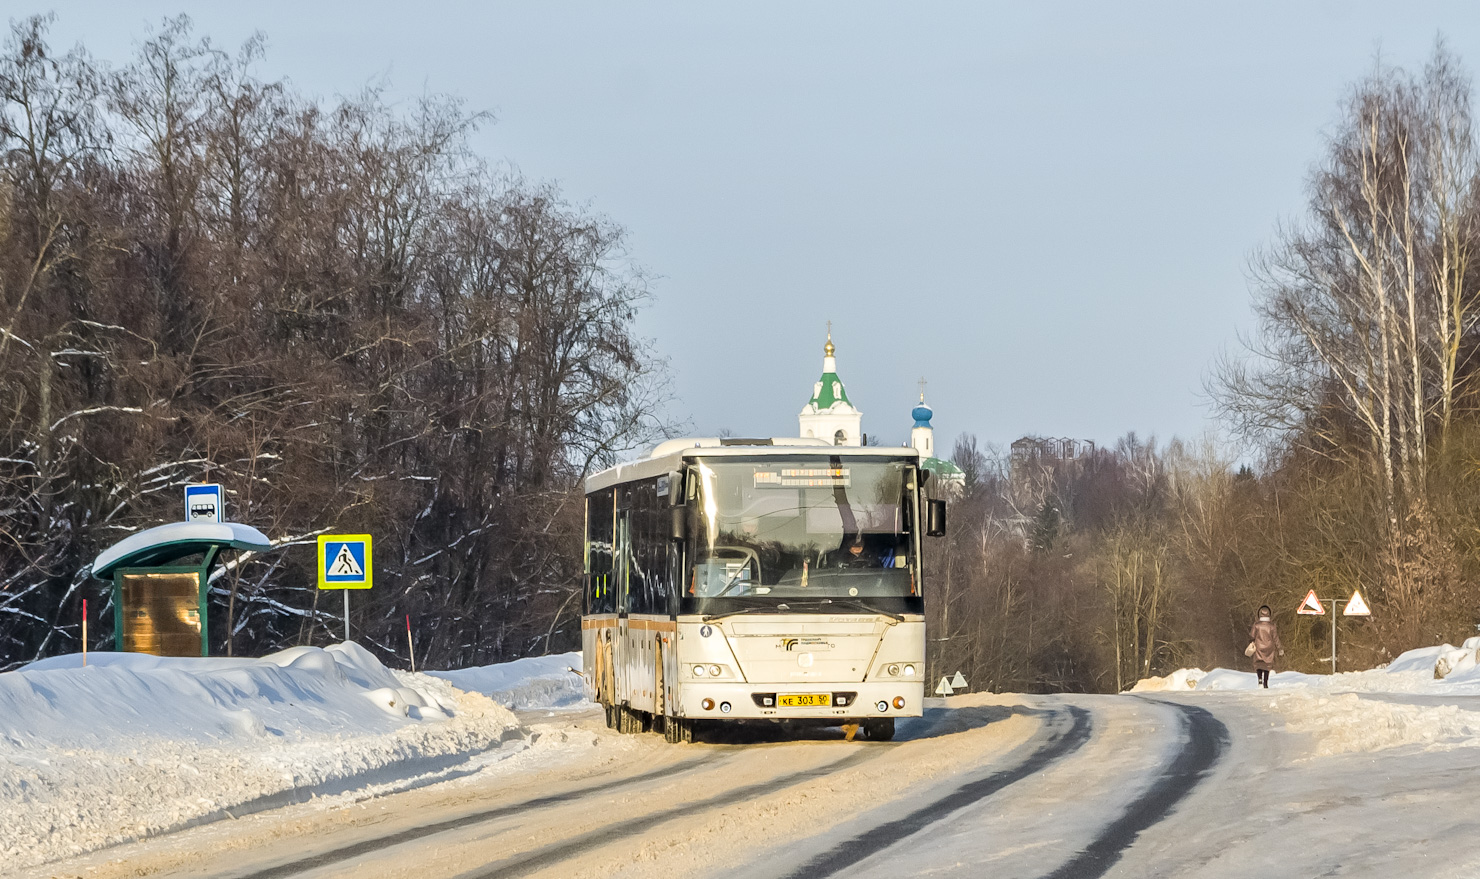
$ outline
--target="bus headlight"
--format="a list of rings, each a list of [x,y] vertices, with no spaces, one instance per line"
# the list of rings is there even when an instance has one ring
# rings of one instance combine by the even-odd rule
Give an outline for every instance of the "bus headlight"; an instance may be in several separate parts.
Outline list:
[[[900,666],[897,664],[890,664],[886,670],[887,674],[891,677],[898,677],[900,673]]]
[[[708,668],[710,675],[716,677],[720,676],[722,672],[720,665],[710,665]]]
[[[916,667],[912,664],[908,664],[904,666],[904,675],[907,677],[913,677],[916,672]]]
[[[694,665],[692,671],[694,675],[702,677],[707,673],[706,667],[702,665]]]

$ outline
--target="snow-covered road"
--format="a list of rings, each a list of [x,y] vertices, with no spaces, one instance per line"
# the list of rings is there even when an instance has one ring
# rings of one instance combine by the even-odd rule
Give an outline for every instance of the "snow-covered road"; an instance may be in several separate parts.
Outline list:
[[[774,729],[718,734],[685,746],[607,730],[599,712],[581,702],[571,654],[423,677],[387,670],[351,644],[322,651],[298,649],[261,660],[162,660],[117,656],[87,670],[66,658],[0,679],[0,876],[108,878],[131,876],[292,877],[735,876],[739,877],[906,876],[1463,876],[1480,874],[1480,760],[1480,645],[1405,653],[1386,670],[1335,676],[1277,675],[1273,690],[1252,690],[1252,674],[1187,670],[1116,696],[971,695],[931,701],[923,718],[901,723],[894,742],[845,741],[837,731],[789,737]]]
[[[1471,875],[1480,867],[1477,751],[1461,741],[1436,742],[1414,722],[1408,741],[1327,753],[1309,718],[1339,712],[1446,711],[1453,707],[1390,694],[1309,695],[1311,706],[1293,706],[1277,691],[1077,697],[966,696],[935,704],[892,743],[848,742],[827,733],[796,741],[770,736],[673,746],[654,736],[623,736],[605,729],[594,710],[522,713],[531,744],[525,753],[464,778],[332,809],[301,805],[204,826],[49,866],[22,875],[287,877],[292,876],[878,876],[924,875],[1067,876]]]

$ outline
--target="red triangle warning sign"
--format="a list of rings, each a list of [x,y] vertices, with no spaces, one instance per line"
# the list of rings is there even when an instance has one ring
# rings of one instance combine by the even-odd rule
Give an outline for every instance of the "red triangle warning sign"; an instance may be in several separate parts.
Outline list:
[[[1297,614],[1310,615],[1324,615],[1325,611],[1323,606],[1317,597],[1314,589],[1312,589],[1297,610]]]
[[[1360,594],[1359,590],[1354,590],[1354,593],[1347,603],[1343,612],[1343,615],[1351,616],[1356,615],[1365,616],[1369,616],[1371,613],[1370,609]]]

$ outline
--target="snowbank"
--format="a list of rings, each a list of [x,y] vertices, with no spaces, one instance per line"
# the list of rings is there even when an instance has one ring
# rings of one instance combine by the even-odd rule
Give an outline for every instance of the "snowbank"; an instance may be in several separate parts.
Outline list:
[[[1277,695],[1270,707],[1284,715],[1287,731],[1313,735],[1315,756],[1374,751],[1409,746],[1428,751],[1465,747],[1480,747],[1480,711],[1468,710],[1457,705],[1405,704],[1363,697],[1353,692],[1328,696],[1313,692],[1292,691]]]
[[[1259,689],[1254,673],[1217,668],[1208,672],[1184,668],[1164,677],[1139,680],[1130,693],[1242,691],[1271,698],[1262,706],[1284,717],[1286,731],[1312,735],[1314,757],[1406,747],[1427,751],[1463,747],[1480,747],[1480,686],[1480,637],[1468,639],[1459,649],[1447,644],[1405,652],[1383,668],[1325,676],[1282,671],[1271,676],[1269,690]]]
[[[1296,672],[1276,672],[1270,678],[1270,690],[1313,688],[1337,692],[1399,693],[1433,695],[1480,695],[1480,637],[1467,639],[1459,649],[1448,644],[1412,650],[1404,653],[1382,668],[1331,675],[1313,675]],[[1151,677],[1137,682],[1129,692],[1202,691],[1254,690],[1259,687],[1254,673],[1218,668],[1208,672],[1197,669],[1182,669],[1163,677]]]
[[[428,674],[447,680],[460,689],[480,693],[510,709],[573,708],[587,704],[583,688],[583,679],[577,674],[582,668],[582,655],[578,652],[526,658],[506,663],[449,671],[435,671]]]
[[[1186,691],[1195,688],[1199,682],[1207,673],[1199,669],[1180,669],[1164,677],[1150,677],[1138,681],[1128,692]]]
[[[442,771],[496,746],[519,726],[512,714],[481,695],[463,692],[436,678],[391,671],[355,643],[326,648],[294,648],[262,659],[162,658],[136,654],[91,653],[84,668],[78,655],[49,658],[0,677],[0,863],[23,867],[244,812],[330,794],[341,794]]]

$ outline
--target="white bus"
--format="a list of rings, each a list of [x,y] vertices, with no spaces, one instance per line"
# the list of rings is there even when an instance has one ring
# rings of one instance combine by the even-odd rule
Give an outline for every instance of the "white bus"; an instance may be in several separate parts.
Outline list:
[[[893,737],[895,718],[920,716],[924,694],[925,628],[921,556],[923,537],[944,534],[945,502],[927,498],[919,454],[910,448],[843,447],[811,439],[688,439],[663,442],[647,458],[597,473],[586,482],[585,592],[581,630],[587,695],[604,706],[608,725],[624,732],[662,731],[669,742],[691,741],[696,724],[742,720],[787,721],[836,726],[882,741]]]

